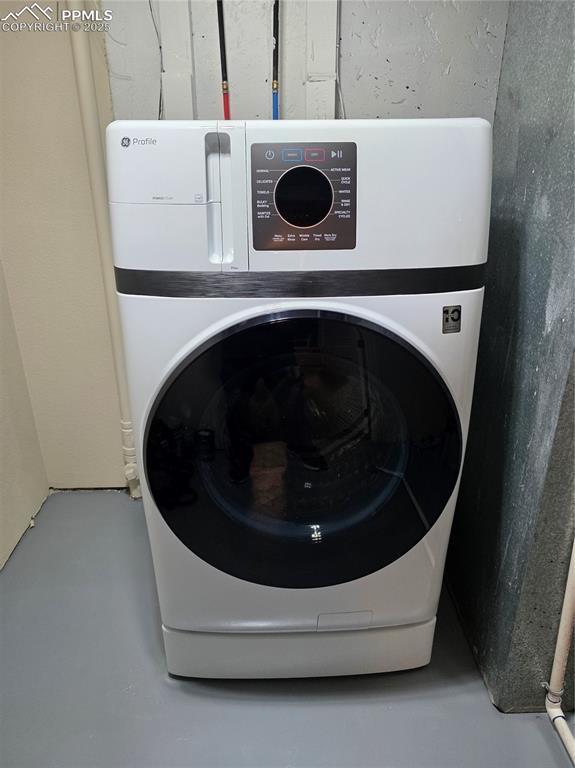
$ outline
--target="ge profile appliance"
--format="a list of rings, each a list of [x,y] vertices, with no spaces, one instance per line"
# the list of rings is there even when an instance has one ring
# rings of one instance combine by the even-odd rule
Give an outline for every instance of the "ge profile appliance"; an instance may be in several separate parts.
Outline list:
[[[145,511],[154,562],[168,670],[175,675],[203,677],[286,677],[368,673],[424,666],[430,658],[443,570],[467,437],[482,306],[490,195],[491,129],[480,119],[416,120],[114,122],[107,131],[109,194],[117,282]]]

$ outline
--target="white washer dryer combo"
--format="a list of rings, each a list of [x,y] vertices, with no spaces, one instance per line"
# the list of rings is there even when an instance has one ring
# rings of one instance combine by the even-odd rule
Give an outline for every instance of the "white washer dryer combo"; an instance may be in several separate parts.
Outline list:
[[[482,305],[490,200],[491,128],[481,119],[269,121],[134,121],[111,123],[107,133],[109,193],[117,283],[145,509],[155,569],[169,673],[181,676],[238,678],[340,675],[398,670],[425,665],[430,659],[439,593],[468,430]]]

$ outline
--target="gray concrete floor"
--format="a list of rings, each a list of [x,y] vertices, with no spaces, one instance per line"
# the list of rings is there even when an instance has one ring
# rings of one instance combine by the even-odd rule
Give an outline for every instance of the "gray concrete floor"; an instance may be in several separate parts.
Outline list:
[[[284,681],[197,681],[173,679],[166,674],[152,567],[141,504],[116,491],[59,493],[50,496],[36,520],[36,527],[26,534],[0,576],[2,606],[0,661],[1,667],[0,768],[160,768],[257,767],[435,768],[566,767],[570,764],[545,715],[502,715],[491,705],[448,599],[443,598],[432,662],[427,668],[410,672],[365,677]]]

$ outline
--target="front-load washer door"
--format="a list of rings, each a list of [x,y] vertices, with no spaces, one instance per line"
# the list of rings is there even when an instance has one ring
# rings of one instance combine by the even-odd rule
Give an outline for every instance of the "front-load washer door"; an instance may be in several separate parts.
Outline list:
[[[157,508],[174,534],[202,560],[234,577],[264,585],[287,588],[314,588],[351,581],[375,572],[401,557],[424,537],[443,510],[456,485],[462,454],[461,429],[455,405],[442,377],[420,353],[393,333],[356,317],[332,312],[303,310],[257,318],[230,329],[194,351],[172,374],[152,406],[146,430],[144,452],[147,481]]]

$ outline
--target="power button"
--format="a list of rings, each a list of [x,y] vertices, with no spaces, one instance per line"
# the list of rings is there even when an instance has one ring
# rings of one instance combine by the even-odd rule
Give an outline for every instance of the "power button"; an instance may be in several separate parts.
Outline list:
[[[274,150],[270,149],[267,149],[265,153],[265,158],[268,160],[273,160],[275,156],[275,154]]]

